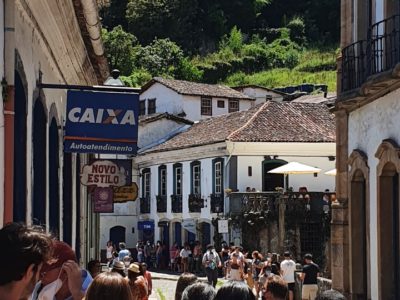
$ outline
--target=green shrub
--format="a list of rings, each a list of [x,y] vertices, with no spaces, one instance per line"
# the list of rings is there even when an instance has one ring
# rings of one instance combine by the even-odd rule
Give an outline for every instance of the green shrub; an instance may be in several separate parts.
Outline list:
[[[306,41],[306,36],[304,20],[299,17],[295,17],[288,23],[287,27],[290,31],[290,39],[300,45],[304,45]]]
[[[129,76],[120,76],[120,78],[126,86],[133,87],[140,87],[150,80],[151,80],[152,76],[150,73],[145,70],[141,69],[140,69],[133,71],[133,73]]]
[[[300,47],[289,39],[285,38],[281,38],[276,40],[272,43],[267,46],[267,59],[269,63],[272,68],[294,68],[298,64],[299,60],[300,53],[299,51]]]
[[[198,67],[191,62],[188,58],[183,58],[185,59],[182,59],[175,73],[175,78],[178,79],[198,82],[202,80],[204,71],[199,69]]]

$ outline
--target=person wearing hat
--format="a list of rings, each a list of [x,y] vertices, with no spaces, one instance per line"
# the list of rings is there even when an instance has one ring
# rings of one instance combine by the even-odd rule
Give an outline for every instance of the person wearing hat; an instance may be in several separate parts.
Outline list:
[[[218,279],[218,268],[221,267],[221,262],[220,258],[218,254],[215,250],[213,245],[209,244],[207,247],[207,250],[202,259],[202,263],[205,268],[205,270],[209,284],[213,285],[213,287],[215,287]]]
[[[319,275],[319,266],[312,261],[312,254],[306,254],[304,257],[305,263],[306,263],[303,267],[302,272],[300,276],[301,281],[303,282],[302,295],[302,299],[305,300],[315,300],[318,292],[317,278]]]
[[[293,300],[295,288],[295,278],[296,264],[291,258],[290,252],[286,251],[285,253],[284,251],[284,259],[280,264],[280,272],[282,276],[284,281],[287,283],[289,292],[289,300]]]
[[[93,280],[89,272],[80,268],[77,263],[77,259],[75,253],[69,245],[60,241],[53,241],[53,256],[51,260],[42,267],[40,274],[40,280],[33,291],[31,299],[34,300],[48,299],[69,300],[81,299],[83,298],[88,287]]]
[[[148,289],[146,281],[142,275],[141,277],[141,273],[139,265],[136,263],[132,263],[128,268],[128,278],[134,300],[147,300],[148,298]]]
[[[111,268],[111,272],[114,272],[119,274],[124,277],[126,277],[125,268],[125,266],[123,262],[119,261],[118,261],[116,262],[115,262],[112,269]]]

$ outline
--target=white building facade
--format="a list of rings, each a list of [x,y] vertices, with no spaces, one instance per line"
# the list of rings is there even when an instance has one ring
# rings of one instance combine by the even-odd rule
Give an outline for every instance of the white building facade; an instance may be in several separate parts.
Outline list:
[[[211,118],[200,122],[162,144],[142,152],[136,159],[140,173],[140,215],[138,223],[139,240],[163,241],[169,244],[199,241],[204,245],[213,241],[216,230],[213,220],[220,216],[223,217],[229,215],[229,200],[224,190],[244,192],[248,186],[259,191],[274,191],[277,186],[283,187],[283,175],[271,176],[268,171],[287,162],[296,161],[321,168],[324,171],[317,175],[294,175],[289,177],[289,185],[295,190],[305,186],[311,191],[335,191],[334,178],[322,173],[335,168],[335,148],[333,119],[324,105],[311,106],[311,111],[305,108],[307,104],[300,105],[283,103],[269,102],[258,106],[249,111]],[[312,115],[321,114],[319,121],[314,120],[314,125],[320,128],[320,140],[309,132],[297,131],[299,123],[308,124],[307,117],[299,119],[296,110]],[[266,132],[276,132],[283,122],[280,114],[293,114],[293,124],[287,124],[287,136],[281,136],[280,141],[274,141]],[[223,236],[226,241],[234,241],[233,232]],[[271,118],[270,122],[264,122],[265,118]],[[310,138],[313,142],[304,140]]]

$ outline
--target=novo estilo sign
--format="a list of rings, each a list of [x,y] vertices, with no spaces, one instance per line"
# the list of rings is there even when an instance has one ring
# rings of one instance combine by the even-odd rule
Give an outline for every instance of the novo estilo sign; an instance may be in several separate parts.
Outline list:
[[[139,95],[132,93],[100,92],[98,91],[81,91],[69,90],[67,96],[67,106],[65,130],[64,143],[64,152],[120,154],[133,155],[137,153],[138,119]]]

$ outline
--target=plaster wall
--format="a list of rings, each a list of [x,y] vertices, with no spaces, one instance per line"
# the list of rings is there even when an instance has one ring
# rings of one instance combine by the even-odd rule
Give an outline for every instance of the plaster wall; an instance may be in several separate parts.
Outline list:
[[[328,188],[331,192],[335,190],[335,177],[326,175],[323,173],[335,168],[335,161],[330,161],[326,155],[326,157],[306,156],[299,157],[291,156],[280,156],[277,158],[289,162],[294,161],[322,169],[322,171],[315,178],[313,174],[292,175],[288,175],[289,180],[288,187],[293,187],[293,191],[298,191],[299,187],[307,187],[308,191],[323,191]],[[264,156],[238,156],[238,187],[239,191],[244,192],[248,186],[262,192],[262,182],[263,178],[262,171],[262,163],[264,160]],[[248,166],[252,167],[252,176],[248,176]]]
[[[187,124],[178,123],[175,121],[164,118],[155,122],[140,124],[138,132],[138,148],[142,148],[159,140],[167,136],[172,132],[179,129]]]
[[[163,113],[167,112],[171,114],[178,114],[183,112],[182,96],[173,90],[168,88],[163,85],[159,83],[154,83],[152,86],[141,94],[140,95],[140,101],[146,101],[146,113],[147,115],[148,103],[148,99],[156,99],[156,113]],[[189,114],[185,111],[189,120]]]
[[[378,147],[384,139],[392,139],[400,145],[400,134],[398,128],[400,128],[400,104],[399,100],[400,94],[400,90],[396,90],[356,110],[349,115],[349,124],[348,141],[349,145],[348,152],[349,156],[354,149],[359,149],[367,155],[370,172],[370,222],[369,226],[370,234],[370,253],[371,275],[370,281],[371,283],[371,299],[378,299],[378,284],[379,280],[378,265],[378,242],[377,238],[378,234],[377,213],[377,170],[378,160],[374,157]]]
[[[255,98],[255,105],[266,102],[266,99],[267,95],[272,97],[272,100],[280,102],[283,101],[283,96],[277,93],[260,88],[254,87],[246,87],[241,90],[241,92],[250,97]]]

